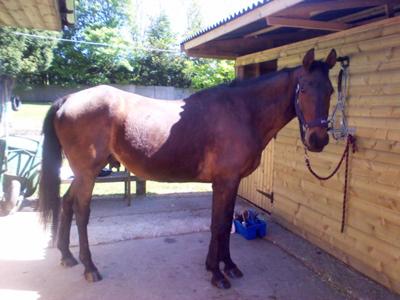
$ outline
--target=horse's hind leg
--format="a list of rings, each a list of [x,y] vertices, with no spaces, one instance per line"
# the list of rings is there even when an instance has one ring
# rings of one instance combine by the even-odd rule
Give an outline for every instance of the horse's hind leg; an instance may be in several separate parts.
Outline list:
[[[212,216],[211,230],[212,234],[206,264],[206,269],[212,272],[212,284],[219,288],[230,288],[230,282],[225,277],[220,270],[219,265],[221,261],[225,263],[225,273],[230,277],[241,277],[242,273],[233,262],[230,256],[229,245],[230,230],[231,230],[234,207],[239,183],[239,179],[228,179],[224,180],[218,180],[213,183],[213,193]]]
[[[62,257],[61,260],[61,264],[66,267],[71,267],[79,263],[77,261],[73,256],[69,249],[70,239],[70,232],[73,214],[73,203],[74,199],[71,190],[73,182],[63,197],[62,201],[61,214],[60,226],[59,226],[57,246],[61,252]]]
[[[74,210],[78,229],[80,250],[79,257],[85,268],[84,275],[87,281],[91,282],[95,282],[101,280],[102,278],[96,267],[93,262],[91,257],[91,253],[89,247],[87,227],[89,221],[90,211],[90,203],[95,180],[95,178],[91,176],[77,176],[75,180],[76,180],[76,185],[73,186],[73,191],[76,196],[76,200],[74,202]]]

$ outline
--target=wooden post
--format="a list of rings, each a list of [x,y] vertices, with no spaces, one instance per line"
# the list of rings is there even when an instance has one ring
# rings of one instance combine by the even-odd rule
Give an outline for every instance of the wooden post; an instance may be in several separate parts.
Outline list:
[[[124,182],[125,188],[125,200],[127,201],[127,205],[130,206],[131,206],[131,183],[130,174],[128,171],[128,179]]]
[[[244,79],[245,75],[244,77],[244,66],[239,66],[235,67],[236,78],[240,79]]]
[[[390,18],[394,17],[395,12],[392,4],[387,4],[383,7],[385,8],[385,13],[387,18]]]
[[[145,195],[146,193],[146,182],[145,180],[137,179],[136,184],[136,195]]]

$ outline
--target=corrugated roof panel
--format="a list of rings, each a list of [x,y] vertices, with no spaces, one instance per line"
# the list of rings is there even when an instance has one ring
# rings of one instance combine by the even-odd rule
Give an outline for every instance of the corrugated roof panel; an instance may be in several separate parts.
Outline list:
[[[254,3],[246,8],[244,8],[238,12],[234,13],[220,21],[190,36],[184,40],[181,44],[183,44],[200,36],[214,29],[223,25],[256,9],[274,0],[263,0],[256,3]]]

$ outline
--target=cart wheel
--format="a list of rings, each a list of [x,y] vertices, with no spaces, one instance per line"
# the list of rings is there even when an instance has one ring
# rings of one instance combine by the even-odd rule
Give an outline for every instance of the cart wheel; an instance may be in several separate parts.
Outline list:
[[[14,111],[18,111],[21,107],[22,103],[19,97],[17,96],[15,96],[11,98],[11,103],[13,112]]]
[[[21,182],[16,179],[6,176],[4,176],[3,187],[4,193],[5,207],[8,212],[14,211],[18,211],[23,202],[20,196],[21,186]]]

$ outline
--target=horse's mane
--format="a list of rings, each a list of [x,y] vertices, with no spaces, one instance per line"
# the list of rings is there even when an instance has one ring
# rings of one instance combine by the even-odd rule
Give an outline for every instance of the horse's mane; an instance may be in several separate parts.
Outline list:
[[[255,78],[247,79],[237,79],[237,78],[231,81],[231,82],[225,85],[228,87],[245,87],[262,82],[267,81],[267,80],[275,77],[283,73],[288,73],[292,71],[298,67],[287,68],[289,67],[281,69],[281,70],[262,75]],[[320,70],[324,73],[328,74],[329,70],[328,66],[325,62],[321,61],[315,61],[311,64],[310,71],[311,72],[312,72],[319,69]]]
[[[227,83],[223,83],[213,87],[199,91],[192,95],[197,95],[208,92],[212,92],[216,91],[236,88],[241,87],[250,87],[269,80],[276,77],[281,74],[285,73],[289,73],[298,67],[294,67],[290,68],[288,67],[280,70],[268,73],[254,78],[246,79],[242,79],[234,78],[231,82]],[[310,68],[310,72],[312,72],[319,69],[324,73],[328,74],[329,70],[328,66],[325,62],[321,61],[314,61]]]
[[[294,68],[284,68],[284,69],[259,76],[255,78],[245,79],[240,79],[236,78],[231,81],[232,82],[224,83],[220,84],[213,87],[207,88],[199,91],[193,94],[192,96],[197,95],[195,96],[201,95],[204,93],[215,92],[223,90],[230,90],[234,88],[241,87],[248,87],[258,83],[260,83],[277,76],[278,75],[283,73],[287,73],[293,69]]]

